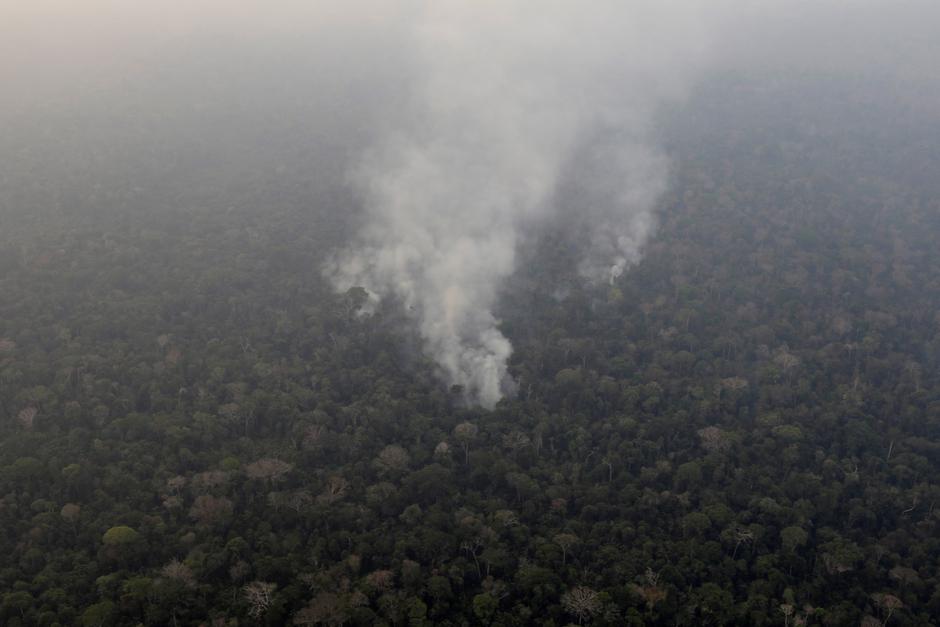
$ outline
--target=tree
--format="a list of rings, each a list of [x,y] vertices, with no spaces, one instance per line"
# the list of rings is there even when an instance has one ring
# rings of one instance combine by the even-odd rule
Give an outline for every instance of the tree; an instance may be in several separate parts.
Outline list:
[[[60,509],[60,517],[73,526],[77,524],[81,514],[81,506],[75,503],[67,503]]]
[[[583,624],[583,622],[590,619],[601,611],[602,605],[597,592],[587,587],[580,586],[567,591],[562,597],[561,602],[566,611],[575,616],[578,620],[578,624]]]
[[[178,583],[186,588],[195,588],[197,584],[192,571],[187,565],[177,559],[174,559],[163,567],[160,572],[163,577],[167,579]]]
[[[730,592],[710,581],[693,590],[691,597],[701,624],[707,624],[722,625],[727,624],[731,616],[734,600]]]
[[[736,527],[733,531],[733,536],[735,544],[732,556],[732,560],[735,559],[738,549],[742,543],[750,543],[754,541],[754,535],[751,530],[740,527]]]
[[[24,429],[29,430],[33,429],[35,419],[38,413],[38,408],[31,406],[22,409],[17,415],[17,420]]]
[[[893,595],[885,593],[876,593],[871,595],[873,600],[882,613],[883,618],[882,627],[886,626],[896,611],[904,607],[904,603],[897,597]]]
[[[302,609],[294,615],[293,623],[297,625],[314,625],[318,624],[335,626],[342,625],[349,617],[348,607],[341,596],[331,592],[324,591],[319,593]]]
[[[387,445],[379,454],[374,463],[381,473],[387,475],[397,475],[406,471],[410,462],[410,457],[407,451],[399,445]]]
[[[514,430],[503,437],[503,446],[510,450],[514,458],[518,455],[518,452],[528,447],[531,442],[530,438],[520,430]]]
[[[653,609],[658,603],[666,598],[666,592],[659,584],[659,573],[654,571],[648,566],[643,576],[643,585],[631,584],[631,589],[646,601],[647,613],[651,613]]]
[[[82,623],[83,627],[106,627],[114,624],[117,613],[117,609],[114,603],[108,600],[106,600],[90,606],[82,613]]]
[[[243,596],[249,606],[249,615],[257,619],[261,618],[268,610],[272,602],[274,592],[277,588],[276,584],[256,580],[245,585],[242,589]]]
[[[342,499],[345,495],[348,488],[349,484],[343,477],[334,475],[327,479],[324,489],[317,498],[318,502],[330,505]]]
[[[110,558],[122,560],[130,559],[136,555],[143,549],[144,539],[136,530],[128,526],[120,525],[108,529],[103,536],[102,540],[106,553]]]
[[[247,465],[245,468],[246,475],[251,479],[257,479],[266,482],[269,486],[278,481],[293,469],[293,465],[276,458],[264,458]]]
[[[454,439],[460,444],[464,451],[465,455],[465,464],[469,464],[469,452],[471,444],[475,441],[479,431],[478,427],[474,424],[469,422],[463,422],[454,427]]]
[[[525,259],[500,293],[499,324],[514,346],[509,369],[519,388],[492,410],[468,407],[441,384],[434,364],[401,347],[412,338],[394,298],[379,306],[361,291],[338,295],[322,274],[296,271],[320,265],[347,229],[330,192],[307,204],[307,191],[277,184],[284,207],[271,211],[139,211],[140,216],[107,224],[65,210],[18,226],[15,206],[28,210],[16,181],[0,215],[0,622],[7,627],[102,622],[123,625],[387,624],[391,625],[587,623],[610,625],[870,625],[929,624],[940,612],[936,570],[940,464],[940,313],[940,182],[931,177],[940,155],[919,149],[935,123],[906,109],[903,116],[882,115],[877,138],[843,124],[858,106],[813,107],[801,94],[736,80],[705,88],[707,120],[690,138],[670,134],[670,149],[681,163],[645,261],[604,286],[581,280],[577,251],[593,243],[566,224],[550,225],[517,252]],[[63,187],[56,196],[97,206],[146,204],[151,196],[106,183],[85,195],[72,177],[37,178],[37,189]],[[786,108],[812,112],[825,136],[784,137],[763,118]],[[581,584],[595,590],[601,609],[577,618],[560,600]],[[254,580],[278,584],[263,615],[254,618],[242,587]],[[265,181],[244,180],[243,205],[264,205]],[[104,544],[110,526],[127,525],[139,539]],[[881,151],[836,144],[841,136],[878,141]],[[847,87],[828,79],[808,88],[830,95]],[[904,122],[906,140],[888,146],[892,125]],[[890,155],[893,167],[877,167],[879,155]]]
[[[490,624],[498,608],[498,600],[490,594],[484,592],[473,597],[472,605],[474,614],[482,624]]]
[[[8,607],[15,610],[19,613],[20,618],[25,620],[27,611],[34,605],[34,599],[30,593],[23,590],[5,593],[2,598],[2,605],[5,611]]]
[[[207,491],[211,491],[224,486],[229,482],[231,475],[229,472],[222,470],[211,470],[194,475],[191,484],[193,489],[200,492]]]
[[[196,498],[189,512],[190,517],[202,525],[209,526],[227,521],[231,518],[234,507],[232,501],[225,497],[217,497],[210,495],[199,495]]]
[[[720,453],[728,451],[731,443],[726,434],[720,428],[713,426],[702,428],[697,432],[701,440],[702,445],[707,451]]]
[[[784,528],[781,532],[782,548],[789,553],[793,553],[797,548],[806,544],[809,536],[806,531],[799,527],[792,526]]]
[[[580,540],[576,535],[568,533],[554,535],[553,539],[554,543],[558,545],[562,550],[563,560],[563,564],[566,564],[567,555],[573,547],[580,543]]]

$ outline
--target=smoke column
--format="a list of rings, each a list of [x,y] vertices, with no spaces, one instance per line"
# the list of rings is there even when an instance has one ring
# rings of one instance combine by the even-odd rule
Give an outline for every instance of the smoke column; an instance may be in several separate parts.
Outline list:
[[[564,212],[583,222],[592,235],[581,269],[587,280],[611,281],[641,257],[643,245],[654,229],[653,207],[664,189],[667,166],[650,134],[651,117],[662,102],[680,95],[704,47],[699,17],[688,2],[602,0],[586,3],[551,0],[504,2],[446,0],[419,3],[408,18],[416,65],[407,121],[379,137],[351,175],[364,197],[368,220],[355,241],[325,270],[339,290],[361,285],[378,297],[396,296],[416,319],[427,353],[436,361],[446,382],[464,387],[468,402],[490,408],[514,387],[506,366],[513,347],[500,331],[493,310],[500,283],[514,271],[517,240],[526,227]],[[556,193],[562,184],[578,192],[562,206]]]

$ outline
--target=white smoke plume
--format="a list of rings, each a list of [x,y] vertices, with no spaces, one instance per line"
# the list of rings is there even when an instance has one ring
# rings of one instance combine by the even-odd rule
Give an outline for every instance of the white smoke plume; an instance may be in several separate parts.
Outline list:
[[[512,345],[500,331],[493,310],[500,283],[514,271],[517,240],[526,224],[568,211],[589,225],[593,247],[584,258],[583,275],[596,281],[612,280],[638,260],[654,225],[653,207],[664,189],[667,166],[650,133],[651,118],[660,103],[680,94],[705,45],[695,10],[669,2],[604,0],[588,3],[554,1],[480,2],[446,0],[426,3],[412,16],[414,45],[419,62],[411,123],[381,138],[353,176],[363,191],[369,218],[358,238],[326,270],[340,290],[359,284],[380,297],[394,295],[413,313],[427,348],[448,383],[462,386],[469,402],[490,408],[513,387],[506,368]],[[555,192],[572,171],[577,172],[575,202],[560,207]]]

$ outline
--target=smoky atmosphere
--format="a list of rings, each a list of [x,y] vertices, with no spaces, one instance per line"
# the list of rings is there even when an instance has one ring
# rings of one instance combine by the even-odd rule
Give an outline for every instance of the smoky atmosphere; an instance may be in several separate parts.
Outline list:
[[[940,623],[940,6],[926,0],[592,0],[350,0],[132,3],[115,0],[0,0],[0,625],[81,627],[306,625],[467,626],[928,626]]]

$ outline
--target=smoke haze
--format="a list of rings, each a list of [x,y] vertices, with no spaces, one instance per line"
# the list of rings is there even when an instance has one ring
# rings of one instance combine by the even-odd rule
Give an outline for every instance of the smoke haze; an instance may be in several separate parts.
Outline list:
[[[898,76],[936,87],[936,5],[924,2],[727,2],[599,0],[588,4],[556,0],[392,2],[172,3],[148,6],[107,0],[74,3],[42,1],[4,4],[0,10],[0,79],[6,90],[0,108],[0,180],[8,191],[0,201],[0,219],[24,207],[75,207],[75,194],[61,185],[108,188],[108,174],[140,191],[161,183],[177,189],[287,169],[291,176],[342,180],[361,198],[364,214],[359,234],[333,257],[325,271],[339,290],[360,284],[378,297],[398,299],[412,316],[446,383],[462,386],[469,401],[489,408],[513,388],[506,365],[512,349],[494,314],[499,285],[516,269],[516,246],[530,227],[561,216],[590,233],[579,269],[587,281],[610,282],[639,260],[656,224],[655,207],[666,186],[669,167],[651,124],[661,105],[681,98],[705,72],[739,68],[753,73],[814,70]],[[120,197],[121,208],[133,208],[134,195]]]

